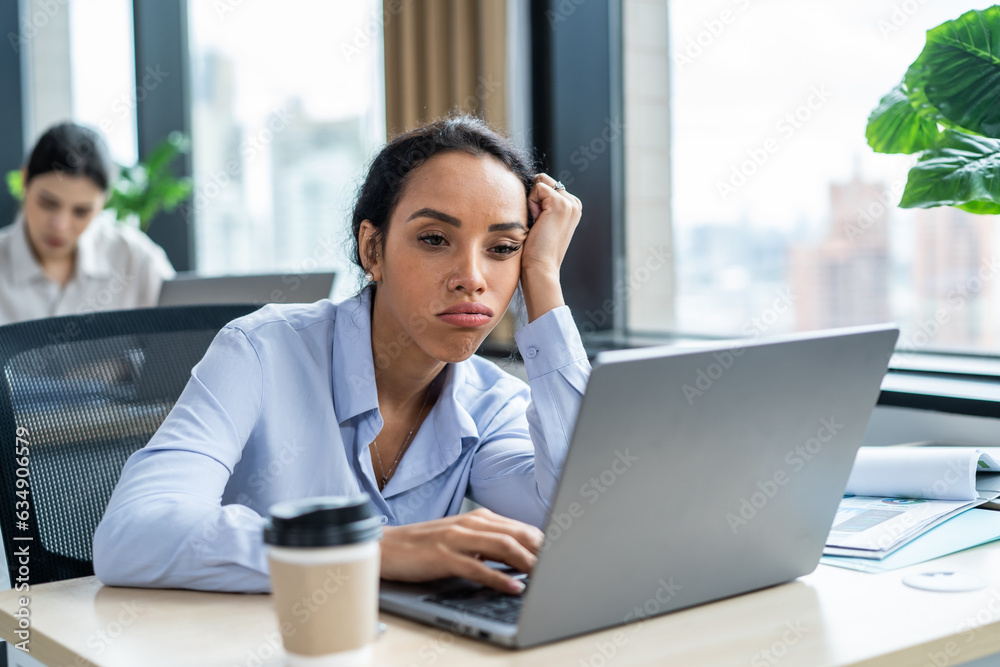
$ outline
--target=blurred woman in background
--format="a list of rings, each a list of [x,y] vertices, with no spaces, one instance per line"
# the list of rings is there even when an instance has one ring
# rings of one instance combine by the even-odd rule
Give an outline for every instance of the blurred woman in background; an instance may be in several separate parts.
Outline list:
[[[22,171],[24,190],[23,207],[14,224],[0,231],[0,325],[22,320],[156,305],[162,282],[176,275],[163,250],[139,230],[97,216],[105,207],[115,170],[103,139],[93,130],[71,123],[62,123],[47,130],[34,146]]]

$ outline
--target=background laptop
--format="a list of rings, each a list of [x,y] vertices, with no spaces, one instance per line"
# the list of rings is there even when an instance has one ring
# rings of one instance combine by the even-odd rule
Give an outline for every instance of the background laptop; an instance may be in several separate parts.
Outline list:
[[[595,360],[546,530],[546,544],[523,596],[503,595],[458,578],[420,585],[381,582],[381,609],[507,646],[527,647],[778,584],[808,573],[816,567],[872,411],[898,335],[897,328],[881,326],[792,335],[733,347],[732,342],[697,350],[663,347],[600,353]]]
[[[189,274],[179,274],[177,278],[163,283],[158,302],[158,306],[193,305],[201,304],[272,303],[310,303],[330,296],[335,275],[332,271],[322,273],[270,274],[212,277],[199,277]]]

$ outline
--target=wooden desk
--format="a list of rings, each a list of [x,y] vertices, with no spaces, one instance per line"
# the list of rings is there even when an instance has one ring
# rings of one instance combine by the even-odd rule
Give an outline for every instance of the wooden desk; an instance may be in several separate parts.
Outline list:
[[[504,650],[383,614],[390,630],[376,642],[374,665],[431,666],[464,665],[632,667],[638,665],[789,667],[818,667],[830,665],[903,665],[944,667],[1000,652],[1000,542],[895,572],[873,575],[824,566],[793,583],[525,651]],[[92,577],[32,587],[30,654],[49,665],[158,666],[276,667],[284,663],[270,596],[103,587]],[[900,580],[908,572],[945,569],[976,571],[990,580],[988,589],[966,593],[935,593],[908,588]],[[19,593],[7,590],[0,594],[0,636],[14,643]]]

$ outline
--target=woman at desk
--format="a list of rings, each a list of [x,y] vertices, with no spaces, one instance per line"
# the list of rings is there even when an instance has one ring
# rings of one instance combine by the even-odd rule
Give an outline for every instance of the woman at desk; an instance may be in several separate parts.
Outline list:
[[[22,171],[24,206],[14,224],[0,231],[0,324],[54,316],[156,305],[161,282],[175,274],[163,250],[138,230],[97,217],[106,204],[113,168],[106,146],[97,132],[66,122],[46,130],[33,149]]]
[[[458,574],[508,592],[520,592],[524,584],[484,565],[482,559],[501,561],[530,572],[543,539],[540,528],[552,499],[590,367],[558,280],[560,265],[581,215],[581,202],[547,174],[534,174],[530,162],[509,142],[472,117],[456,117],[414,130],[391,141],[373,160],[353,212],[354,259],[369,281],[357,296],[340,304],[271,305],[225,326],[195,370],[184,392],[149,444],[129,458],[94,539],[94,568],[104,584],[266,592],[270,587],[261,527],[271,503],[300,497],[367,492],[383,516],[382,578],[414,582]],[[516,334],[531,388],[473,353],[507,309],[520,283],[530,322]],[[465,496],[488,508],[458,515]]]

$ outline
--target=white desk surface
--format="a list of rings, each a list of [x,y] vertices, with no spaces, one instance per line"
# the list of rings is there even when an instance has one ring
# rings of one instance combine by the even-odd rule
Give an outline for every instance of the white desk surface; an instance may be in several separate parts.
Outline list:
[[[459,665],[632,667],[638,665],[775,667],[816,667],[840,665],[935,666],[955,665],[1000,651],[1000,541],[896,572],[872,575],[825,566],[794,582],[730,599],[524,651],[505,650],[382,613],[390,630],[376,642],[374,665],[435,666]],[[31,655],[50,665],[155,666],[277,667],[284,662],[270,596],[103,587],[94,577],[35,586],[30,590]],[[900,582],[907,572],[950,569],[981,573],[991,584],[984,590],[962,593],[937,593],[911,589]],[[16,642],[14,613],[23,594],[12,590],[0,593],[0,637]]]

